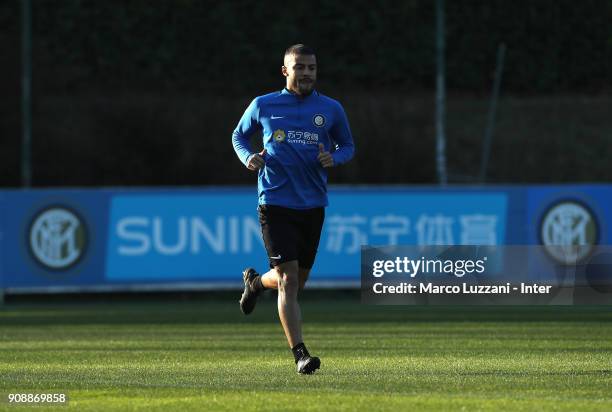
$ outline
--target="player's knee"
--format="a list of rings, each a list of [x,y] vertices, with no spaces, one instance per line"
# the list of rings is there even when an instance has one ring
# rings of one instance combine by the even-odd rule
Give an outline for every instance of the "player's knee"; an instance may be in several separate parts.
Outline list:
[[[284,273],[279,274],[279,293],[292,294],[298,291],[299,287],[299,281],[297,275],[292,274],[284,272]]]

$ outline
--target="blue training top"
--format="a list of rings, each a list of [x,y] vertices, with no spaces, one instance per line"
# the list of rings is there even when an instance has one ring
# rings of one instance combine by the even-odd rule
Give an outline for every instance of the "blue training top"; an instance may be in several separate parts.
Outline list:
[[[250,147],[249,140],[252,134],[259,130],[263,130],[263,142],[266,152],[264,156],[265,166],[259,170],[258,177],[259,204],[275,205],[298,209],[304,209],[327,206],[327,172],[318,161],[319,143],[323,143],[325,151],[330,151],[335,165],[343,164],[352,158],[354,151],[354,144],[346,115],[340,103],[315,91],[303,98],[287,90],[287,89],[257,97],[253,100],[243,115],[233,133],[232,140],[234,148],[240,160],[247,166],[250,155],[254,154]]]

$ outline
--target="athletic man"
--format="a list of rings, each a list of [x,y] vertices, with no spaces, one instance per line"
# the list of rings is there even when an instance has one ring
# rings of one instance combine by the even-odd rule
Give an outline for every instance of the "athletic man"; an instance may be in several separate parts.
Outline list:
[[[298,291],[304,287],[315,259],[324,218],[324,208],[327,204],[327,168],[345,163],[352,158],[354,150],[353,140],[344,110],[338,102],[315,91],[317,64],[314,51],[305,45],[297,44],[286,49],[281,70],[286,79],[286,89],[255,98],[245,112],[233,133],[233,146],[239,158],[248,169],[258,171],[259,219],[271,270],[261,276],[251,267],[242,272],[245,286],[240,302],[240,308],[245,315],[252,312],[259,294],[266,289],[278,289],[278,312],[287,340],[293,352],[299,373],[310,374],[320,367],[320,358],[311,357],[302,340],[300,310],[297,299]],[[250,149],[249,138],[258,130],[263,132],[263,150],[256,154]]]

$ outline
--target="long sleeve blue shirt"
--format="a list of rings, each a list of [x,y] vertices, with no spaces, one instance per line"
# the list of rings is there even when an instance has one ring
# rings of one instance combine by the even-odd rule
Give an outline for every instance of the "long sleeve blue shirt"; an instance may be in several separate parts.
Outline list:
[[[256,97],[248,107],[233,132],[232,140],[234,149],[242,163],[247,165],[250,156],[254,154],[249,143],[250,138],[256,131],[262,131],[263,139],[265,167],[259,169],[258,176],[259,204],[275,205],[298,209],[304,209],[327,206],[327,172],[317,159],[320,143],[331,153],[335,165],[343,164],[352,158],[354,151],[354,143],[346,115],[340,103],[315,91],[304,97],[296,95],[284,88],[282,91]]]

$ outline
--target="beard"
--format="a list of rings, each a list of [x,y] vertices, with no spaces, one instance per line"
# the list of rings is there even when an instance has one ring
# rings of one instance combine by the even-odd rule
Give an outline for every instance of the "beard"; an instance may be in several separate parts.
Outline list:
[[[308,81],[300,80],[301,81],[297,81],[298,89],[301,93],[306,93],[310,92],[314,89],[315,81],[315,80]]]

